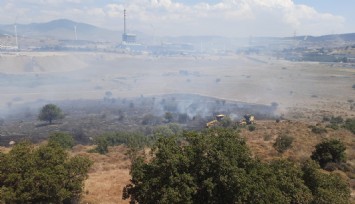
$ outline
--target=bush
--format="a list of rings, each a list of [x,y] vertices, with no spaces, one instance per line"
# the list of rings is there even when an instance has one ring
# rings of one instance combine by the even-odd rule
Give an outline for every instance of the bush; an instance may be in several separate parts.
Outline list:
[[[355,118],[351,118],[353,119],[347,119],[345,122],[345,123],[344,127],[350,131],[354,134],[355,134]]]
[[[336,124],[330,124],[325,126],[328,128],[330,128],[334,130],[338,130],[339,128],[340,127]]]
[[[252,132],[252,131],[256,130],[256,127],[253,125],[249,125],[248,128],[248,130]]]
[[[281,135],[277,137],[275,143],[274,142],[273,146],[279,153],[283,153],[287,150],[292,147],[292,145],[294,138],[290,136],[286,135]]]
[[[166,112],[164,116],[164,117],[167,123],[168,121],[168,123],[172,122],[173,118],[173,114],[170,112]]]
[[[181,123],[186,123],[189,119],[188,115],[185,113],[180,113],[178,116],[178,122]]]
[[[345,162],[346,160],[346,156],[345,152],[346,148],[343,142],[339,140],[335,139],[326,139],[320,143],[315,146],[315,150],[312,152],[311,159],[317,161],[322,168],[324,168],[327,164],[331,162],[336,163]]]
[[[161,119],[158,117],[151,114],[148,114],[144,116],[142,122],[143,125],[156,125],[160,123]]]
[[[67,149],[71,149],[74,145],[74,140],[72,136],[66,133],[60,132],[55,132],[50,135],[49,138],[48,142],[50,143],[54,142],[59,144],[62,148]]]
[[[0,203],[73,203],[79,199],[83,189],[83,185],[92,162],[87,158],[75,156],[71,157],[56,143],[51,143],[43,145],[38,148],[34,148],[30,143],[23,142],[14,146],[12,150],[7,154],[0,154]]]
[[[311,128],[312,132],[318,134],[327,133],[327,130],[325,128],[316,126],[311,126]]]
[[[95,144],[97,145],[95,149],[91,150],[91,152],[97,152],[101,154],[105,154],[108,153],[108,147],[111,146],[115,146],[123,144],[127,145],[129,148],[136,149],[140,149],[151,144],[153,140],[154,139],[146,137],[142,134],[133,132],[116,132],[114,133],[106,133],[96,138],[95,139]]]
[[[233,127],[234,125],[233,121],[232,120],[229,116],[225,116],[220,122],[221,125],[226,128],[229,127]]]
[[[338,116],[336,117],[333,116],[331,117],[329,122],[332,124],[337,124],[338,125],[343,123],[344,121],[344,119],[340,116]]]
[[[107,140],[107,138],[100,136],[102,137],[99,137],[95,138],[95,141],[96,147],[93,152],[98,152],[96,153],[104,154],[108,153],[108,144],[109,144]]]

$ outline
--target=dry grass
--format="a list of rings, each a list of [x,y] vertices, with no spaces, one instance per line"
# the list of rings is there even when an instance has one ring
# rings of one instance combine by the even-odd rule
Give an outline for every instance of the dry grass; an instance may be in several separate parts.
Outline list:
[[[277,123],[274,121],[260,121],[255,125],[257,130],[251,132],[246,129],[242,130],[241,135],[246,138],[247,142],[253,153],[257,157],[263,160],[270,160],[276,158],[291,158],[297,161],[300,161],[309,156],[313,150],[314,146],[320,141],[323,136],[312,133],[306,124],[300,122],[290,121],[284,121]],[[272,146],[278,136],[284,134],[290,136],[294,138],[291,149],[287,150],[284,154],[279,154]],[[267,141],[264,140],[265,135],[269,135],[269,140]]]
[[[8,148],[0,146],[0,152],[3,153],[8,153],[10,150],[10,148]]]
[[[95,153],[88,153],[86,152],[94,146],[86,146],[78,145],[73,148],[72,155],[80,155],[89,157],[94,163],[89,173],[89,178],[85,182],[85,187],[81,203],[96,204],[107,204],[128,203],[128,201],[122,200],[122,190],[125,185],[129,183],[130,178],[129,171],[130,166],[130,162],[128,158],[125,154],[127,150],[124,146],[110,147],[108,155],[102,155]]]

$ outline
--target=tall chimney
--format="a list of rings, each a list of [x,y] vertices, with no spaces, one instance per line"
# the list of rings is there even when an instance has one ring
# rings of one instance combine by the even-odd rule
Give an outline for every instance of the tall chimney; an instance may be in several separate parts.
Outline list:
[[[126,9],[124,9],[124,34],[126,34]]]

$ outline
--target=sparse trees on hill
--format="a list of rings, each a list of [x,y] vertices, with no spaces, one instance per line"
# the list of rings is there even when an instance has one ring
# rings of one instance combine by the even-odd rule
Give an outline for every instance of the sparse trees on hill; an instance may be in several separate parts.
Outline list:
[[[30,143],[23,142],[14,146],[12,150],[6,154],[0,153],[0,203],[72,203],[78,200],[83,190],[83,183],[87,176],[88,171],[91,165],[91,161],[86,158],[77,156],[69,158],[68,154],[56,143],[50,143],[47,145],[43,145],[38,148],[34,148]]]
[[[38,119],[44,121],[48,121],[51,125],[53,120],[60,119],[64,118],[64,116],[61,109],[57,106],[53,104],[48,104],[44,106],[43,106],[40,111],[38,118]]]

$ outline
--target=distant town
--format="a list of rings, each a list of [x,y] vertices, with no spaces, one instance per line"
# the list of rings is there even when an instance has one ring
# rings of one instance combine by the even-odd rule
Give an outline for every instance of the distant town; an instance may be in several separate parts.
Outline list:
[[[62,19],[52,21],[45,23],[19,24],[7,25],[0,25],[0,52],[10,54],[16,52],[109,52],[139,55],[173,56],[224,55],[242,54],[249,55],[267,55],[291,61],[311,61],[329,63],[355,63],[355,33],[320,36],[299,36],[295,35],[290,37],[256,37],[250,36],[246,38],[235,38],[216,36],[194,36],[166,37],[151,36],[140,33],[131,32],[127,24],[126,13],[125,9],[123,18],[124,26],[122,31],[115,31],[99,28],[88,24],[75,22],[70,20]]]

